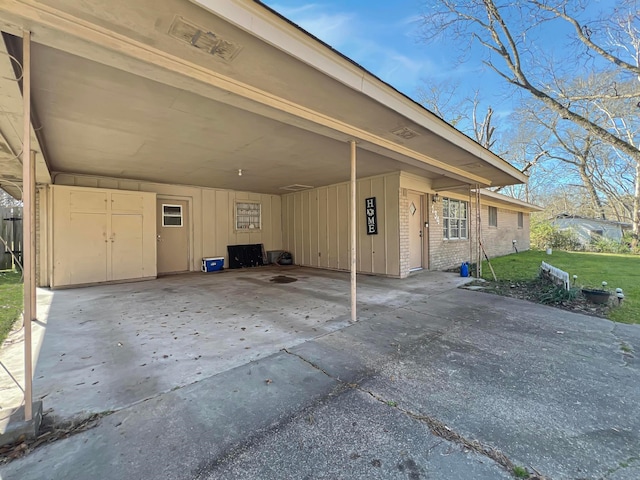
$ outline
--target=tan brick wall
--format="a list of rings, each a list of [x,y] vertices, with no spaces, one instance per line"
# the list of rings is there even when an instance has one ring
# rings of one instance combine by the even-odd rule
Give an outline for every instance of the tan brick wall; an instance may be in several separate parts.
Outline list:
[[[482,206],[482,238],[484,247],[488,255],[492,257],[506,255],[514,252],[513,243],[515,239],[518,250],[528,250],[530,246],[528,222],[529,218],[529,214],[523,214],[523,228],[518,228],[518,212],[510,210],[504,209],[498,207],[497,216],[497,227],[490,227],[488,219],[488,206]]]
[[[441,270],[455,267],[466,261],[476,263],[476,245],[475,240],[476,224],[475,200],[470,205],[468,219],[468,240],[448,240],[443,238],[442,202],[438,202],[429,209],[429,269],[434,270]],[[518,212],[498,207],[497,227],[489,227],[489,213],[488,205],[481,204],[481,211],[482,241],[488,257],[493,257],[505,255],[515,252],[512,241],[516,239],[518,251],[524,251],[530,249],[529,230],[529,213],[523,213],[523,227],[518,229]]]
[[[469,261],[470,253],[470,240],[450,240],[444,239],[442,214],[443,212],[442,200],[437,203],[431,204],[429,210],[429,266],[431,270],[443,270],[458,265],[464,261]],[[468,230],[469,236],[474,233],[473,218],[474,213],[473,208],[469,208],[469,223]]]
[[[403,188],[400,188],[399,193],[399,225],[400,247],[400,277],[404,278],[408,276],[410,272],[410,261],[409,238],[409,202],[407,189]]]

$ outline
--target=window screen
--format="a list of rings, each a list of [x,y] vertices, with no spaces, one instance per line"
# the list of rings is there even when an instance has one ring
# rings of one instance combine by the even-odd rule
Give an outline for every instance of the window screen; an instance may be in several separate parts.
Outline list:
[[[162,204],[162,227],[183,227],[183,214],[181,205]]]

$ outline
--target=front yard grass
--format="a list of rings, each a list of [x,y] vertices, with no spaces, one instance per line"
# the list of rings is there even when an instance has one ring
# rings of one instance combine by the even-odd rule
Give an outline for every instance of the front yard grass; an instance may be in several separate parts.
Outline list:
[[[3,343],[15,322],[20,317],[23,307],[23,285],[21,281],[21,273],[13,271],[0,271],[0,345]]]
[[[541,261],[546,262],[569,273],[573,285],[572,275],[578,275],[574,286],[600,289],[603,281],[607,282],[606,288],[614,292],[616,288],[623,288],[625,298],[621,306],[611,309],[607,317],[612,320],[624,323],[635,323],[640,324],[640,256],[634,255],[553,251],[552,255],[547,255],[545,251],[528,251],[491,259],[491,263],[499,281],[514,282],[530,282],[537,278]],[[487,280],[494,280],[489,267],[484,260],[482,268],[483,278]],[[612,301],[617,304],[617,298]]]

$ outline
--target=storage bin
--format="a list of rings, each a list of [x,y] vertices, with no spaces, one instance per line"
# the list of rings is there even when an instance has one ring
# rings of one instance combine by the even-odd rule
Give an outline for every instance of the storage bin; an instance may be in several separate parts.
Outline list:
[[[224,266],[224,257],[211,257],[207,258],[203,258],[202,261],[202,269],[201,267],[202,272],[211,272],[223,270]]]

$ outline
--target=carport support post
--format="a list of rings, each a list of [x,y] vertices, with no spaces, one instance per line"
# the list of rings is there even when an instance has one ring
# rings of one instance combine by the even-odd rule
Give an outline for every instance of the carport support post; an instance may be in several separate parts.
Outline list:
[[[24,292],[23,297],[24,314],[23,318],[24,328],[24,374],[25,378],[24,397],[24,421],[31,422],[33,415],[32,382],[32,334],[33,304],[32,297],[35,293],[33,272],[35,266],[32,254],[35,245],[33,223],[34,188],[33,161],[34,156],[31,151],[31,71],[30,67],[31,47],[30,32],[25,31],[23,35],[23,60],[22,65],[23,75],[22,82],[24,127],[22,156],[23,178],[23,283]]]
[[[351,274],[351,322],[357,322],[356,295],[356,244],[357,240],[356,223],[356,142],[351,139],[350,144],[351,177],[350,180],[351,192],[350,211],[351,209],[350,226],[351,248],[351,257],[350,262],[351,266],[350,270]]]

